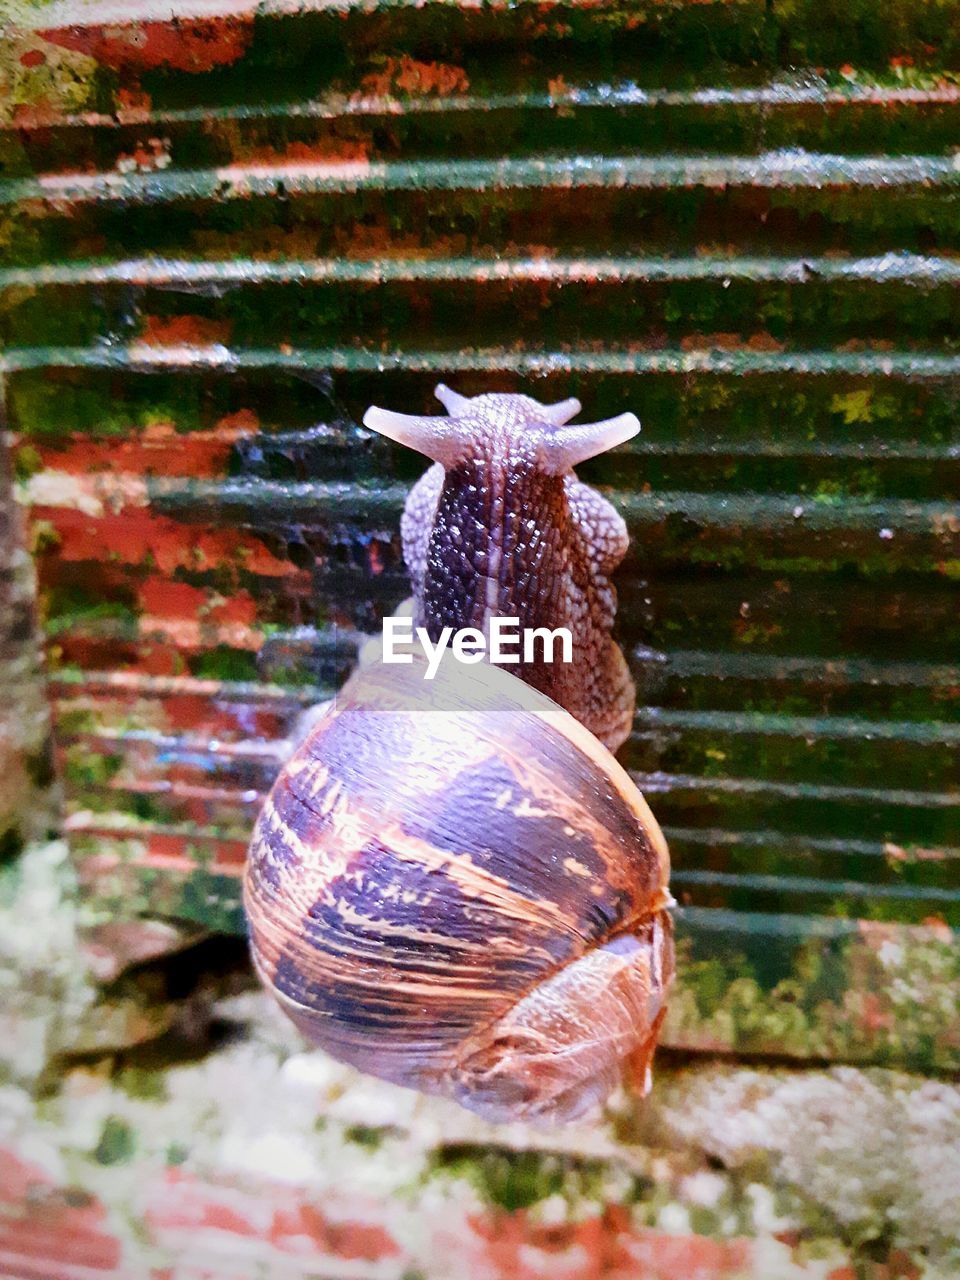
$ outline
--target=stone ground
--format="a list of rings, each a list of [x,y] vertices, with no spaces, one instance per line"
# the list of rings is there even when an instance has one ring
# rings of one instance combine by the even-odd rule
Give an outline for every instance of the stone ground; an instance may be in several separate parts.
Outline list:
[[[74,893],[66,847],[58,842],[35,846],[0,872],[0,1276],[19,1279],[228,1280],[323,1278],[621,1280],[738,1280],[895,1280],[960,1276],[960,1089],[955,1082],[879,1070],[766,1068],[728,1062],[660,1056],[652,1098],[640,1105],[620,1096],[597,1121],[556,1130],[485,1124],[459,1108],[368,1079],[310,1052],[249,978],[241,946],[156,925],[142,927],[87,921]]]

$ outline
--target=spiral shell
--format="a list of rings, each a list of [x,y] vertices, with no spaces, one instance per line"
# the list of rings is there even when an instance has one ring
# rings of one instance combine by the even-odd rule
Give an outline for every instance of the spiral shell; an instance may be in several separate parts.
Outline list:
[[[263,808],[253,836],[244,889],[254,960],[261,977],[308,1038],[341,1060],[391,1081],[452,1098],[492,1119],[568,1119],[607,1094],[628,1059],[646,1073],[673,966],[667,848],[656,821],[625,771],[590,733],[548,698],[504,670],[488,665],[466,667],[450,659],[429,683],[418,660],[399,667],[375,663],[359,670],[286,764]]]

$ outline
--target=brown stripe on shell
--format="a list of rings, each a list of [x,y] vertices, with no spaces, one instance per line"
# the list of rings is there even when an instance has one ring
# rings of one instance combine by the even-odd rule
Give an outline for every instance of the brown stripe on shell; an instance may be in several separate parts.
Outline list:
[[[292,925],[308,911],[325,884],[342,873],[364,844],[364,835],[350,830],[349,823],[344,821],[349,800],[336,779],[310,756],[304,745],[291,759],[277,779],[263,805],[252,838],[244,882],[244,902],[261,964],[269,970],[274,966]],[[304,802],[308,792],[312,803]]]
[[[669,881],[670,867],[669,850],[661,829],[643,795],[617,760],[599,741],[572,716],[556,705],[550,705],[536,711],[538,716],[566,738],[603,772],[629,809],[633,812],[657,859],[659,887],[666,890]]]
[[[484,663],[465,667],[447,654],[441,663],[436,678],[429,682],[422,679],[426,665],[421,655],[414,652],[411,665],[389,666],[374,658],[352,678],[341,695],[361,705],[388,710],[404,708],[418,717],[478,715],[487,723],[501,722],[502,727],[496,736],[506,742],[529,713],[536,716],[582,754],[605,777],[630,810],[647,837],[658,862],[660,884],[665,888],[669,877],[669,854],[666,841],[645,799],[614,756],[588,730],[550,698],[516,678],[509,670]]]
[[[563,857],[573,859],[575,865],[564,869],[570,878],[591,881],[586,891],[605,898],[628,898],[630,905],[627,914],[648,909],[649,898],[661,887],[660,856],[651,832],[637,822],[635,810],[623,803],[623,797],[616,787],[598,788],[598,776],[606,784],[606,775],[598,773],[597,762],[583,754],[564,734],[540,735],[535,754],[518,749],[520,744],[504,742],[501,758],[509,763],[518,780],[521,799],[513,814],[519,819],[537,802],[544,812],[563,822],[571,835]],[[584,883],[567,886],[575,899],[584,897]]]

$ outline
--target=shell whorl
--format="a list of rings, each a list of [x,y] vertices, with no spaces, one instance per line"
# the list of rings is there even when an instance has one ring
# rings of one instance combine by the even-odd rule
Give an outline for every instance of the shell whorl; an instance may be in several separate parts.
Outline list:
[[[640,934],[669,904],[667,850],[658,826],[628,776],[596,739],[548,698],[499,668],[444,662],[435,681],[427,683],[417,660],[406,666],[371,665],[358,671],[286,765],[262,810],[252,842],[244,893],[257,969],[307,1036],[342,1060],[390,1080],[456,1096],[454,1080],[460,1047],[536,992],[539,987],[612,939]]]

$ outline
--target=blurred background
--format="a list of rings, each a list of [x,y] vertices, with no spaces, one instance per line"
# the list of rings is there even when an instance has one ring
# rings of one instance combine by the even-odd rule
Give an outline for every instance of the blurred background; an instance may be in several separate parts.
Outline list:
[[[960,949],[960,427],[960,166],[960,10],[944,0],[489,4],[387,0],[95,0],[21,6],[0,41],[0,1148],[0,1273],[13,1277],[234,1278],[754,1277],[888,1280],[960,1275]],[[588,421],[635,410],[641,436],[580,470],[624,512],[633,542],[618,576],[619,632],[639,689],[635,731],[620,757],[648,798],[672,848],[679,970],[650,1101],[621,1096],[597,1122],[554,1131],[493,1126],[311,1055],[257,989],[247,962],[238,886],[251,825],[301,710],[330,696],[352,666],[358,640],[408,594],[397,531],[401,505],[424,462],[357,425],[369,403],[431,413],[440,378],[464,394],[519,389],[545,401],[578,395]]]

